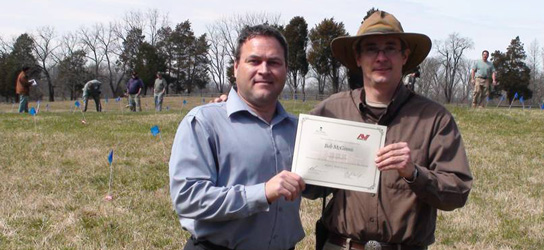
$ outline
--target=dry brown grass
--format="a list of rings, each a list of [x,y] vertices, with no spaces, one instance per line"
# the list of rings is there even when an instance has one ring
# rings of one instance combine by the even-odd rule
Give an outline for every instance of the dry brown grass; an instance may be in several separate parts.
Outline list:
[[[32,116],[15,114],[11,104],[0,104],[0,249],[180,249],[188,235],[181,229],[172,208],[168,192],[168,173],[164,153],[168,155],[178,123],[190,108],[203,102],[201,97],[168,97],[163,105],[170,110],[157,113],[152,110],[152,98],[144,98],[142,107],[147,111],[140,113],[130,113],[124,108],[125,100],[120,105],[110,99],[103,114],[94,112],[94,102],[90,103],[89,111],[85,114],[88,124],[82,125],[79,111],[72,113],[73,101],[50,103],[50,112],[43,112],[36,116],[36,127]],[[430,249],[544,249],[544,202],[542,198],[544,187],[544,127],[544,112],[537,110],[474,110],[452,107],[464,139],[475,180],[469,201],[464,208],[451,212],[440,212],[436,235],[437,241]],[[314,249],[314,223],[320,214],[320,201],[303,200],[300,212],[307,237],[297,245],[297,249]],[[112,186],[113,202],[104,202],[103,197],[107,194],[109,173],[107,153],[114,148],[114,181]],[[285,101],[285,107],[293,113],[307,112],[316,102]],[[149,127],[159,125],[164,145],[149,133]],[[183,98],[189,103],[181,109]],[[43,102],[40,109],[46,110]]]

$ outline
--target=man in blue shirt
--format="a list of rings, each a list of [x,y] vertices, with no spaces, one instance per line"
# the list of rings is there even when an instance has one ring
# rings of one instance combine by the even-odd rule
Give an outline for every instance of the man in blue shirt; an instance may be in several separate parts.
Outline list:
[[[305,236],[299,216],[300,194],[305,187],[302,177],[290,172],[297,124],[296,118],[287,113],[277,99],[283,88],[286,80],[288,51],[285,38],[275,29],[265,24],[245,28],[239,36],[234,69],[237,87],[230,91],[227,102],[204,105],[191,110],[180,124],[174,142],[169,166],[171,197],[182,227],[192,234],[184,249],[291,249]]]
[[[140,94],[144,86],[143,82],[138,76],[137,72],[133,71],[131,79],[127,82],[127,94],[128,94],[130,110],[134,112],[137,110],[137,111],[141,112]]]

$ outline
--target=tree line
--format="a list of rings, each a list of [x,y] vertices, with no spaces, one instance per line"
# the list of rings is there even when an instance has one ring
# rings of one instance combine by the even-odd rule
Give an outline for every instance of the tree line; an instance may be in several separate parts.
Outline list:
[[[100,23],[58,36],[53,27],[44,26],[31,33],[25,33],[10,41],[0,37],[0,94],[6,102],[15,100],[15,79],[19,70],[24,66],[32,66],[31,77],[38,80],[40,87],[31,94],[32,98],[53,101],[57,98],[72,100],[78,98],[85,81],[98,78],[103,84],[103,92],[112,97],[122,95],[131,70],[137,71],[145,84],[144,93],[153,86],[156,73],[161,72],[168,83],[167,93],[189,93],[207,88],[214,91],[224,93],[230,85],[236,84],[233,74],[237,36],[244,26],[266,23],[279,29],[286,37],[289,47],[287,88],[295,95],[306,95],[307,90],[323,95],[362,85],[360,72],[350,72],[334,59],[329,45],[335,37],[349,35],[343,23],[331,18],[325,18],[310,30],[303,16],[295,16],[285,25],[280,24],[280,16],[264,13],[249,13],[242,15],[234,15],[217,20],[207,25],[205,34],[195,35],[189,20],[171,26],[167,13],[163,15],[155,9],[144,11],[126,12],[121,19],[106,24]],[[453,32],[446,39],[433,41],[434,52],[421,65],[421,75],[415,90],[419,93],[440,102],[464,102],[471,98],[470,69],[476,59],[465,59],[465,52],[474,48],[472,40]],[[495,65],[500,85],[495,90],[495,96],[505,91],[510,99],[516,92],[527,100],[536,96],[539,103],[544,96],[544,80],[540,61],[544,54],[536,41],[532,43],[527,57],[520,39],[516,36],[505,52],[497,51],[491,53],[491,59]],[[368,11],[367,16],[378,9],[373,8]]]

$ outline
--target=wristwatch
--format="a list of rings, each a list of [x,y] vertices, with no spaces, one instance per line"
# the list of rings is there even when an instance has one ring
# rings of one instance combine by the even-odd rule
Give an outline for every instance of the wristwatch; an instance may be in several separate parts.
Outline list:
[[[414,183],[418,175],[418,169],[416,166],[412,176],[411,180],[409,180],[403,177],[403,178],[406,182],[410,184]]]

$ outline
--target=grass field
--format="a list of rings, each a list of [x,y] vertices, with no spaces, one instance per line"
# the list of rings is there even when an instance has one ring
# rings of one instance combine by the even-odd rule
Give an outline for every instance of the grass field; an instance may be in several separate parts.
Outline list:
[[[124,101],[117,103],[111,99],[105,106],[105,112],[96,114],[92,100],[85,116],[87,124],[82,124],[82,113],[78,110],[73,111],[73,102],[41,103],[41,112],[36,116],[15,113],[16,105],[0,104],[0,249],[181,249],[188,235],[182,230],[172,209],[168,188],[168,167],[166,162],[178,124],[190,108],[202,103],[202,98],[186,98],[187,104],[182,107],[182,98],[174,97],[164,100],[169,109],[159,113],[153,111],[151,98],[145,98],[142,107],[145,112],[135,113],[127,112]],[[436,234],[437,242],[429,249],[544,249],[544,116],[544,112],[540,110],[476,109],[451,106],[450,110],[454,114],[463,135],[475,181],[468,203],[464,208],[451,212],[440,212]],[[301,211],[307,237],[297,245],[297,249],[314,249],[313,226],[320,213],[320,201],[303,200]],[[296,114],[310,110],[316,102],[289,101],[283,102],[287,110]],[[112,194],[114,199],[109,202],[102,200],[108,192],[109,170],[107,158],[109,150],[114,149]],[[153,137],[149,131],[154,124],[161,128],[161,137]]]

